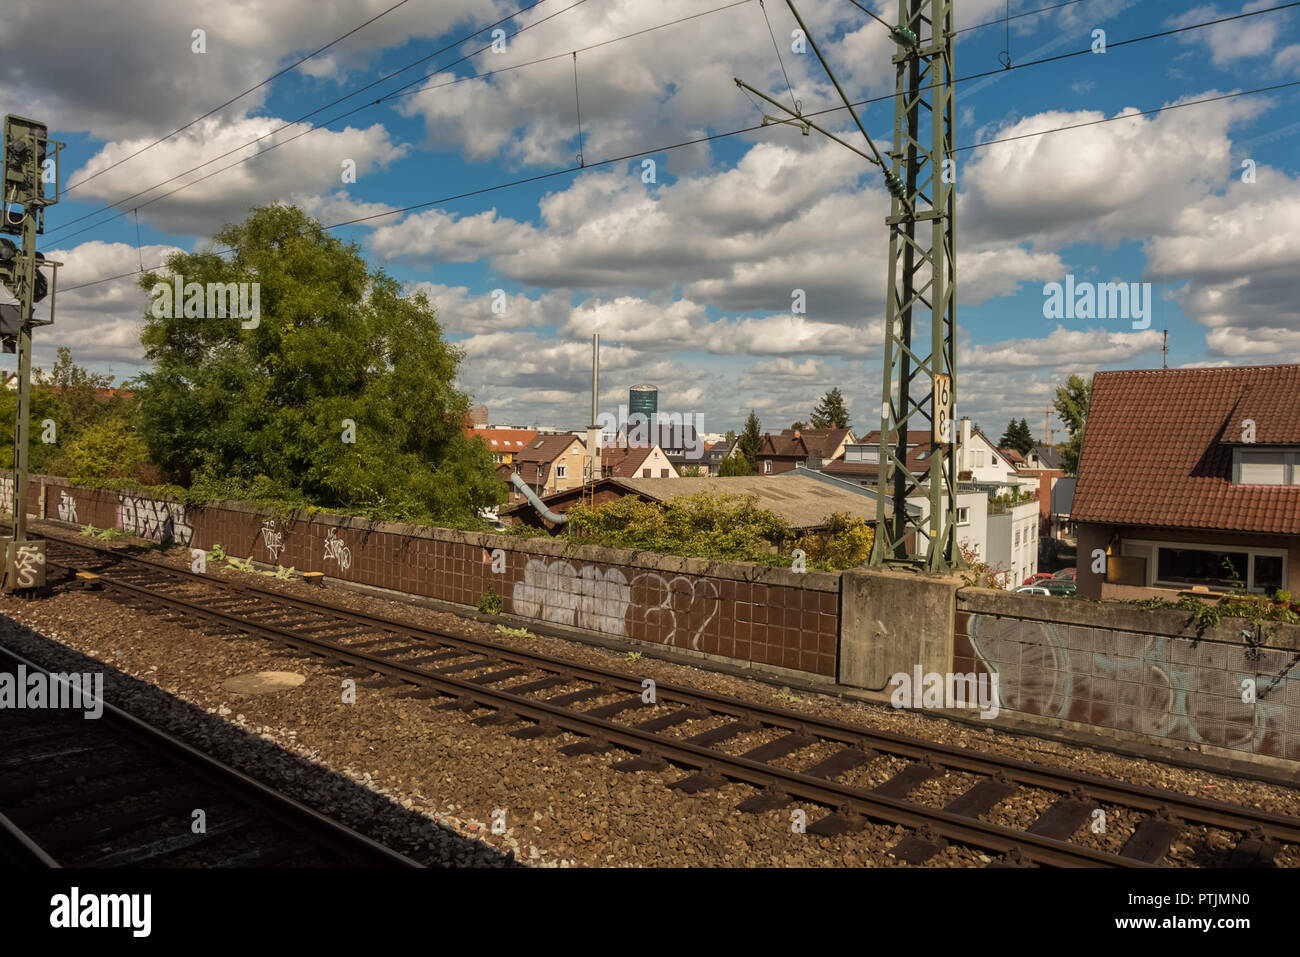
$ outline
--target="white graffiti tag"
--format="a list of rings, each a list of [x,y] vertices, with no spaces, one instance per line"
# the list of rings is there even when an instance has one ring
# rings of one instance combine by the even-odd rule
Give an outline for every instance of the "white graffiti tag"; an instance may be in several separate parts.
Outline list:
[[[117,526],[128,533],[159,543],[175,542],[184,545],[191,545],[195,532],[188,521],[187,510],[179,503],[160,502],[151,498],[118,494]]]
[[[342,570],[350,569],[352,557],[350,550],[342,541],[336,537],[335,529],[330,528],[326,534],[324,560],[336,560]]]
[[[283,540],[283,534],[276,526],[274,520],[268,520],[263,523],[261,531],[265,546],[272,561],[276,561],[284,547]]]
[[[18,588],[29,588],[40,584],[38,577],[38,566],[44,564],[46,559],[43,542],[42,543],[20,544],[15,548],[14,565],[15,579]]]
[[[648,583],[653,604],[647,606],[645,617],[648,626],[652,620],[667,631],[661,641],[665,644],[673,644],[679,629],[690,630],[690,617],[703,618],[698,626],[689,631],[689,647],[699,649],[701,637],[706,627],[718,615],[719,597],[717,586],[707,579],[694,580],[679,576],[668,579],[654,573],[645,573],[633,579],[633,587],[642,582]]]
[[[75,499],[66,492],[61,490],[59,503],[57,511],[60,520],[65,522],[74,523],[78,523],[77,506]]]
[[[566,561],[557,561],[549,565],[542,559],[530,559],[525,566],[524,579],[514,585],[512,593],[512,610],[517,614],[559,624],[569,625],[617,636],[626,636],[625,616],[630,602],[630,588],[624,575],[616,569],[610,569],[603,573],[595,566],[585,566],[579,571]]]

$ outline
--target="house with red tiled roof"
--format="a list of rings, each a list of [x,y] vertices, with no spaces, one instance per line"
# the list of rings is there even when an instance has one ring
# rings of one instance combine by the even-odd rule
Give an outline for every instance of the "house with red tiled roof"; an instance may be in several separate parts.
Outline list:
[[[662,448],[656,445],[629,448],[615,445],[605,445],[601,451],[602,478],[678,478],[679,473]]]
[[[1262,594],[1300,588],[1300,476],[1300,364],[1266,366],[1098,372],[1094,378],[1072,509],[1078,532],[1078,588],[1080,596],[1129,598],[1189,590],[1223,592],[1239,587]]]
[[[868,433],[857,443],[845,443],[841,456],[823,465],[820,470],[827,474],[873,488],[878,485],[880,431],[875,430]],[[906,466],[915,473],[926,473],[929,467],[928,460],[932,451],[931,432],[924,430],[909,430],[907,434]]]
[[[586,454],[585,445],[575,435],[567,434],[539,434],[514,455],[513,471],[539,495],[545,495],[582,485]],[[511,500],[516,501],[523,497],[512,485]]]
[[[534,440],[538,434],[535,430],[527,430],[496,428],[470,428],[467,433],[472,437],[478,437],[487,445],[495,463],[508,465],[513,464],[515,456]]]
[[[757,455],[756,467],[759,474],[778,474],[794,470],[799,465],[819,470],[826,463],[842,457],[846,446],[855,442],[851,428],[837,429],[787,429],[778,434],[766,433]]]

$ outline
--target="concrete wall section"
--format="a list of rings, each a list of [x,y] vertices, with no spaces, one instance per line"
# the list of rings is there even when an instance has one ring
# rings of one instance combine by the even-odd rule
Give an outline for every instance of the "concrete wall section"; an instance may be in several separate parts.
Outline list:
[[[147,494],[75,487],[60,479],[44,477],[45,517],[100,528],[119,528],[148,539],[207,549],[220,543],[229,555],[380,587],[474,607],[489,588],[501,597],[504,613],[612,636],[630,638],[830,678],[836,673],[839,626],[839,575],[648,554],[626,550],[573,546],[559,539],[531,539],[365,520],[319,513],[278,517],[240,502],[211,502],[198,509]]]
[[[1215,748],[1273,758],[1300,760],[1300,626],[1269,623],[1243,637],[1241,622],[1228,623],[1199,636],[1182,611],[1146,611],[1131,606],[1098,604],[965,588],[958,593],[954,671],[997,673],[1003,709],[1044,718],[1075,722],[1186,747]]]
[[[901,672],[911,675],[918,664],[924,672],[949,673],[953,653],[954,595],[959,585],[958,580],[933,578],[904,572],[854,570],[842,573],[842,620],[839,680],[845,684],[877,692],[887,692],[891,675]]]

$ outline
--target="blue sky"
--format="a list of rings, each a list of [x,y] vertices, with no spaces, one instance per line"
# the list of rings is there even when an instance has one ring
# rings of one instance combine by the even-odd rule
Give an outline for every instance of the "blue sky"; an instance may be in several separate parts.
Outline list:
[[[783,1],[667,0],[546,0],[505,22],[495,51],[490,32],[457,42],[520,8],[492,0],[410,0],[341,43],[204,120],[77,187],[51,212],[41,248],[65,262],[63,288],[159,264],[171,248],[191,249],[256,203],[295,201],[327,225],[571,167],[579,148],[573,57],[587,163],[653,150],[654,183],[637,158],[370,220],[336,232],[359,243],[369,261],[432,298],[448,336],[466,351],[460,382],[501,422],[582,427],[588,415],[590,333],[602,333],[602,408],[614,413],[632,383],[658,384],[661,409],[702,414],[708,432],[738,427],[751,407],[772,430],[806,417],[822,391],[840,386],[862,431],[878,413],[889,205],[879,173],[843,146],[783,125],[672,150],[666,146],[755,125],[762,112],[732,84],[736,75],[788,103],[784,69],[805,112],[839,104],[813,53],[792,50],[793,20]],[[1082,0],[1036,14],[1049,0],[957,0],[956,75],[999,73],[957,84],[958,409],[992,432],[1023,416],[1040,436],[1055,386],[1072,373],[1161,366],[1161,331],[1168,329],[1170,366],[1293,361],[1300,343],[1300,168],[1300,85],[1056,132],[1030,134],[1300,80],[1300,6],[1124,46],[1126,39],[1279,5],[1272,2],[1191,6],[1171,0]],[[0,107],[44,120],[64,142],[65,183],[97,173],[391,6],[394,0],[319,2],[96,3],[21,3],[1,24]],[[137,337],[146,300],[128,276],[61,294],[57,325],[37,331],[37,364],[67,344],[78,361],[125,378],[144,368]],[[853,99],[885,96],[859,114],[882,151],[892,140],[893,45],[886,30],[846,0],[802,0],[797,6]],[[1045,283],[1074,281],[1152,284],[1149,329],[1117,317],[1045,318]],[[148,200],[252,153],[252,147],[161,187],[170,178],[447,46],[451,49],[311,118],[351,115],[156,202]],[[863,142],[843,110],[821,120],[856,146]],[[1092,47],[1102,29],[1108,49],[1040,65],[1019,65]],[[364,106],[427,73],[426,89]],[[110,213],[71,221],[155,185]],[[309,128],[303,122],[261,142],[275,144]],[[804,290],[807,313],[791,315],[793,290]],[[45,27],[51,6],[63,26],[55,38]],[[204,29],[205,53],[194,52],[193,30]],[[356,182],[342,181],[346,160],[356,163]],[[896,3],[871,3],[889,21]]]

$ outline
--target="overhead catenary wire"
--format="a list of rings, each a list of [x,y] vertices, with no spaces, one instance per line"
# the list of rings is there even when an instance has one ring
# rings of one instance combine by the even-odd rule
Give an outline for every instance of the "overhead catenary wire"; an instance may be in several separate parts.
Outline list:
[[[318,129],[326,128],[331,124],[376,105],[387,99],[420,91],[403,88],[371,102],[367,102],[338,115],[302,130],[279,142],[273,143],[251,155],[243,157],[225,166],[209,172],[195,179],[137,205],[137,209],[158,202],[228,170],[257,158],[313,132]],[[573,51],[568,51],[529,62],[537,63],[569,56],[576,53],[594,49],[693,19],[713,13],[720,12],[753,0],[735,0],[713,9],[682,17],[616,37],[578,48]],[[168,180],[118,201],[115,205],[152,191],[160,186],[200,169],[218,160],[239,152],[246,147],[285,128],[283,126],[250,142],[204,162]],[[126,209],[111,216],[60,237],[60,241],[64,242],[84,233],[94,230],[126,215]],[[477,50],[463,56],[447,66],[452,66],[465,61],[491,47],[491,43]],[[448,83],[420,89],[428,89],[489,75],[491,73],[459,78]],[[87,217],[82,216],[50,231],[53,234]],[[549,16],[556,16],[577,5],[576,3]],[[521,64],[494,72],[503,72],[527,64]],[[538,22],[520,29],[515,35],[543,21]],[[97,211],[102,212],[111,208],[111,206]]]
[[[572,56],[576,117],[577,121],[578,147],[577,159],[580,167],[584,165],[582,118],[579,93],[579,85],[577,65],[577,54],[575,50]]]
[[[279,126],[224,153],[206,160],[161,182],[102,206],[98,209],[74,218],[60,226],[50,230],[50,234],[57,233],[71,225],[119,206],[212,163],[238,152],[292,126],[305,121],[329,108],[359,95],[437,56],[454,49],[473,38],[510,20],[547,0],[536,0],[511,14],[468,34],[385,75]],[[516,36],[587,1],[576,0],[568,6],[533,23],[519,28],[512,36]],[[322,124],[313,124],[312,130],[357,112],[359,108],[336,117]],[[475,55],[492,45],[488,44],[469,56]],[[108,222],[119,217],[120,213],[102,222]],[[377,100],[360,108],[365,108],[380,102]],[[469,57],[461,57],[456,63],[462,62]]]
[[[763,123],[737,129],[711,134],[589,163],[584,167],[572,166],[389,210],[331,224],[320,228],[331,230],[440,205],[489,193],[610,165],[764,129]],[[982,148],[1015,139],[1027,139],[1080,128],[1121,121],[1202,104],[1300,86],[1298,80],[1244,91],[1176,103],[1135,113],[1128,113],[1085,123],[1038,131],[1000,140],[983,141],[954,149],[960,151]],[[134,271],[93,280],[67,287],[61,291],[66,292],[138,275]],[[804,115],[810,117],[837,112],[843,107],[832,107]],[[235,250],[228,248],[216,254],[225,255]],[[166,263],[160,263],[149,269],[163,268]]]
[[[769,18],[766,10],[764,0],[758,0],[759,6],[763,14],[779,64],[786,82],[792,105],[797,114],[800,110],[801,105],[796,97],[787,71]]]
[[[399,0],[395,4],[368,19],[356,27],[307,54],[258,83],[150,143],[96,172],[63,188],[65,194],[140,155],[230,105],[247,96],[360,31],[410,1]]]
[[[344,101],[431,58],[449,50],[471,38],[505,22],[522,12],[536,6],[545,0],[538,1],[524,7],[512,14],[484,27],[460,40],[441,49],[418,59],[395,71],[361,88],[322,106],[302,116],[220,155],[209,159],[185,171],[162,182],[115,201],[90,212],[74,218],[65,223],[50,230],[49,235],[53,236],[72,225],[85,219],[103,212],[109,211],[122,204],[147,193],[192,172],[254,144],[316,114],[331,106]],[[426,89],[434,89],[460,82],[511,70],[565,56],[572,51],[567,51],[499,70],[468,77],[460,78],[441,84],[433,85],[414,90],[408,90],[404,87],[397,91],[391,92],[373,102],[335,117],[320,124],[315,124],[307,130],[294,136],[284,143],[290,142],[302,135],[327,126],[332,123],[391,98]],[[1262,10],[1250,11],[1240,14],[1178,28],[1111,44],[1112,48],[1132,43],[1217,24],[1246,17],[1267,13],[1300,5],[1300,0],[1296,2],[1288,3]],[[578,49],[578,53],[657,29],[740,5],[751,0],[735,0],[735,2],[703,12],[679,18],[672,21],[619,37],[614,38],[584,47]],[[1061,8],[1083,0],[1067,0],[1065,2],[1013,15],[1008,19],[1015,19]],[[1064,58],[1093,52],[1090,46],[1088,49],[1019,64],[1016,69]],[[1000,18],[955,31],[961,33],[1001,23],[1004,19]],[[957,83],[967,80],[980,78],[1002,72],[995,70],[956,79],[952,82]],[[107,224],[126,214],[124,210],[96,223],[95,227]],[[867,99],[855,102],[854,106],[863,105],[892,97],[887,96]],[[578,0],[574,4],[543,19],[548,19],[566,11],[586,0]],[[515,35],[539,24],[542,20],[520,29]],[[261,155],[270,150],[264,150],[252,156],[244,158],[243,162]],[[183,189],[209,177],[206,176],[180,188]],[[63,238],[68,239],[88,230],[84,229]],[[173,190],[158,199],[172,195],[180,190]],[[222,169],[231,169],[240,163],[235,163]],[[469,57],[463,57],[455,63],[462,62]],[[921,91],[933,89],[933,85]],[[274,144],[272,148],[285,144]],[[425,77],[437,74],[430,74]]]

